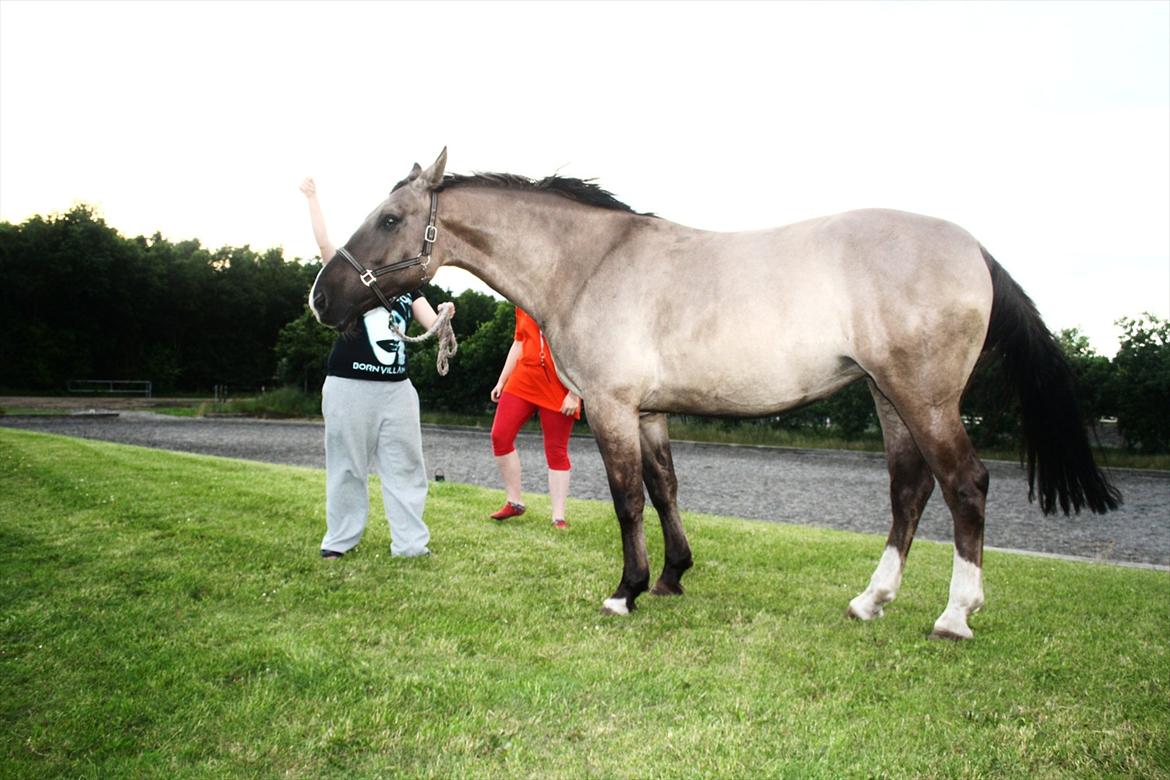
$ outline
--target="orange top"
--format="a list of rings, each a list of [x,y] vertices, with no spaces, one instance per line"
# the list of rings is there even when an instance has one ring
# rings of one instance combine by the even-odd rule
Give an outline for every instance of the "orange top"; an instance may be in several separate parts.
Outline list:
[[[516,322],[514,340],[521,344],[521,354],[512,373],[506,382],[503,390],[546,409],[559,412],[565,397],[569,392],[557,377],[552,355],[536,322],[520,308],[516,306],[515,313]],[[580,409],[573,417],[579,419]]]

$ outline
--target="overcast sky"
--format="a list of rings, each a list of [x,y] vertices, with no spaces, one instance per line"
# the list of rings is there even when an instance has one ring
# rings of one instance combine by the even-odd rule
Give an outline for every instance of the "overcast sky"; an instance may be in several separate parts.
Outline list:
[[[333,238],[341,243],[416,160],[426,166],[447,145],[449,172],[502,171],[540,177],[551,173],[595,179],[631,206],[689,226],[718,230],[757,229],[859,207],[893,207],[946,218],[971,231],[1034,298],[1051,329],[1079,326],[1104,355],[1117,350],[1116,318],[1148,312],[1170,318],[1170,2],[983,3],[598,3],[32,2],[0,0],[0,219],[13,222],[89,202],[121,233],[199,239],[207,246],[283,247],[288,257],[316,256],[299,181],[315,175]],[[443,269],[435,282],[453,289],[487,289],[458,269]]]

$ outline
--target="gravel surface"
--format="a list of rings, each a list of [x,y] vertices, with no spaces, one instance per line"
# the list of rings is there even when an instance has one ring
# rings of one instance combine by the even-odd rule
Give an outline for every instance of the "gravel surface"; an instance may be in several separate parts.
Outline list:
[[[866,453],[674,442],[673,451],[679,482],[679,507],[689,511],[885,534],[889,526],[888,484],[883,456]],[[1045,517],[1027,499],[1023,471],[1016,463],[988,462],[992,482],[988,500],[986,542],[989,546],[1088,558],[1103,561],[1170,566],[1170,473],[1122,469],[1111,471],[1111,479],[1122,491],[1125,503],[1121,510],[1102,516]],[[123,411],[114,415],[16,416],[0,417],[1,426],[196,453],[317,468],[324,468],[322,423],[222,418],[178,418],[141,411]],[[487,431],[423,426],[424,455],[432,477],[440,471],[448,481],[500,488]],[[575,436],[569,448],[574,467],[572,498],[611,499],[597,447],[590,437]],[[521,434],[519,442],[525,492],[548,493],[539,434]],[[919,526],[918,538],[951,541],[951,520],[937,488]],[[651,509],[647,527],[657,524]],[[881,544],[875,543],[875,559]]]

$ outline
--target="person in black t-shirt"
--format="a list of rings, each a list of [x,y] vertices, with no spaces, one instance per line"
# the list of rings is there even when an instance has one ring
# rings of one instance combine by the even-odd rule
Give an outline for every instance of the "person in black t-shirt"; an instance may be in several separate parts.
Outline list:
[[[382,483],[383,499],[391,533],[391,552],[393,556],[410,557],[429,554],[429,531],[422,518],[428,486],[422,454],[418,396],[407,375],[407,355],[404,342],[391,330],[391,324],[404,334],[414,318],[428,329],[439,316],[418,290],[392,300],[392,310],[377,306],[364,314],[355,333],[338,335],[330,354],[322,394],[322,410],[325,421],[326,479],[326,533],[321,543],[321,557],[336,560],[355,547],[364,533],[369,511],[368,474],[374,464]],[[307,198],[315,237],[325,264],[337,251],[329,239],[313,179],[306,178],[300,188]]]

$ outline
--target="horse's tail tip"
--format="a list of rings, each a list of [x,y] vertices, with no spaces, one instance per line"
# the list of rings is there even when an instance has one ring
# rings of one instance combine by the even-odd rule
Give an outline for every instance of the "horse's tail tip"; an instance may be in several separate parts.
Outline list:
[[[1124,503],[1121,492],[1117,488],[1110,484],[1106,484],[1106,491],[1100,502],[1099,507],[1091,507],[1096,514],[1105,514],[1110,511],[1114,511],[1120,508]]]
[[[1121,492],[1107,480],[1103,474],[1099,474],[1093,485],[1081,485],[1079,490],[1059,489],[1053,493],[1042,491],[1040,498],[1041,513],[1047,516],[1059,513],[1067,517],[1075,514],[1079,515],[1084,510],[1097,515],[1103,515],[1119,509],[1124,504]],[[1029,490],[1029,501],[1035,500],[1035,493]]]

